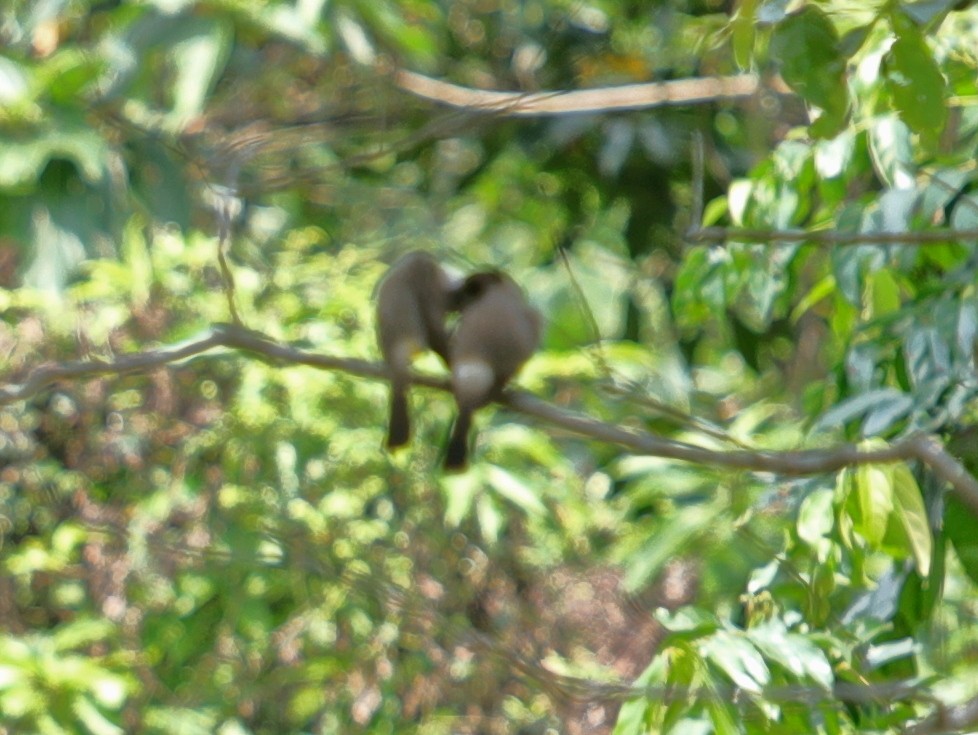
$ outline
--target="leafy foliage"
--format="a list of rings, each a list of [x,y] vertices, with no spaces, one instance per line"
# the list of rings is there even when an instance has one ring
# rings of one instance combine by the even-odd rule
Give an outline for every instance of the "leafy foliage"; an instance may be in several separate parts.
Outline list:
[[[302,2],[15,0],[0,9],[0,344],[9,383],[45,362],[92,361],[192,339],[229,317],[229,297],[247,327],[312,352],[375,360],[371,290],[394,253],[422,246],[462,271],[490,264],[507,268],[548,318],[544,345],[519,382],[546,400],[606,422],[719,451],[774,452],[853,441],[871,451],[926,432],[974,476],[977,317],[974,180],[976,11],[959,3],[662,3]],[[157,370],[59,382],[0,408],[0,712],[0,731],[60,733],[503,732],[893,732],[976,695],[973,601],[978,574],[974,508],[921,463],[853,464],[836,473],[778,476],[641,456],[493,407],[482,410],[474,465],[464,476],[436,472],[453,409],[442,391],[414,389],[415,442],[394,457],[381,452],[387,388],[379,381],[217,349]],[[418,70],[466,86],[537,91],[762,71],[767,88],[754,99],[536,119],[434,107],[399,90],[392,68]],[[231,223],[233,291],[219,266],[220,230]],[[719,245],[703,226],[725,227]],[[430,355],[418,367],[439,374]]]

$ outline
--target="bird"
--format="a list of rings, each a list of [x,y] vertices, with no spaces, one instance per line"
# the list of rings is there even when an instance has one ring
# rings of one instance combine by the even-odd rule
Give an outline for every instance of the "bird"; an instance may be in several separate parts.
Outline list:
[[[542,316],[528,302],[521,289],[508,275],[497,269],[472,274],[450,293],[449,310],[459,310],[459,317],[448,343],[448,362],[451,372],[451,387],[459,410],[445,451],[444,468],[448,470],[462,470],[467,466],[470,430],[474,411],[498,397],[507,383],[533,354],[539,345],[542,328]]]

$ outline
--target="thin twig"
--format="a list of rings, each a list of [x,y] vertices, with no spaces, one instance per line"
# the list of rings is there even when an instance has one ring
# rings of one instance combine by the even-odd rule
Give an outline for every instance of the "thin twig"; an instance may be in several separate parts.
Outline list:
[[[566,272],[571,288],[575,295],[577,306],[591,332],[591,338],[599,369],[602,375],[610,377],[612,373],[606,359],[603,347],[603,340],[600,328],[587,298],[575,274],[570,262],[566,248],[560,247],[557,251],[560,257],[562,266]]]
[[[749,444],[733,436],[728,432],[708,420],[700,418],[666,402],[650,396],[637,381],[627,379],[619,376],[619,383],[601,386],[602,390],[610,394],[622,397],[633,403],[656,413],[663,418],[678,426],[692,429],[704,435],[747,449],[751,448]]]
[[[242,325],[241,320],[235,305],[235,296],[236,290],[233,275],[226,258],[230,248],[232,223],[241,209],[240,201],[231,192],[221,187],[216,190],[217,199],[215,208],[218,221],[219,236],[218,241],[218,260],[220,267],[225,295],[227,299],[230,318],[235,325]]]
[[[691,228],[701,229],[703,224],[704,190],[705,172],[704,160],[705,156],[703,135],[701,131],[697,130],[693,134],[691,143],[692,159],[692,193],[693,197],[691,209]]]

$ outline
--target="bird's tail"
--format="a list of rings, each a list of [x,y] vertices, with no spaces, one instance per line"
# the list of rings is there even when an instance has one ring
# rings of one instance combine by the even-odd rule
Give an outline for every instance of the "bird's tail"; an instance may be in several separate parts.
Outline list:
[[[386,445],[390,450],[406,445],[410,438],[410,421],[408,413],[408,404],[406,387],[392,384],[390,404],[390,417]]]
[[[445,470],[464,470],[467,465],[469,434],[472,421],[472,411],[468,409],[461,409],[452,430],[447,447],[444,465]]]

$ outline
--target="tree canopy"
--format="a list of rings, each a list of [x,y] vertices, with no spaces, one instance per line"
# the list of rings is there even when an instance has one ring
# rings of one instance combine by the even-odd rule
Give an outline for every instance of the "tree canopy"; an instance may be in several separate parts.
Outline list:
[[[570,733],[940,733],[978,728],[978,250],[978,9],[954,0],[846,2],[834,0],[525,0],[8,0],[0,19],[0,733]],[[454,408],[444,368],[433,354],[419,359],[411,395],[414,441],[396,454],[383,451],[389,383],[376,345],[373,291],[391,261],[421,248],[458,273],[504,268],[546,318],[541,348],[498,402],[477,412],[478,435],[466,473],[440,471]]]

